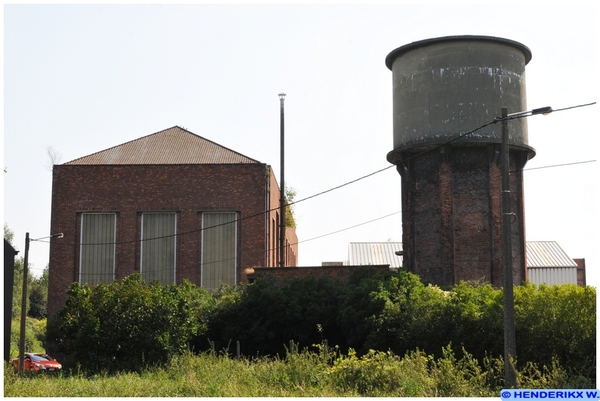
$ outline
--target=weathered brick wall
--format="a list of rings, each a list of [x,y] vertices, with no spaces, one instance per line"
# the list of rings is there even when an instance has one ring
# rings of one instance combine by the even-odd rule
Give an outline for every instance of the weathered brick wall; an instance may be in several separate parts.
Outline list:
[[[482,280],[497,286],[502,286],[501,189],[501,171],[498,160],[495,156],[498,145],[475,147],[445,147],[418,156],[398,165],[398,170],[402,178],[402,211],[404,263],[406,268],[419,275],[426,281],[443,286],[450,286],[464,280]],[[516,284],[525,281],[525,246],[523,204],[522,168],[524,163],[523,154],[511,153],[511,182],[512,212],[516,213],[512,226],[513,277]],[[411,154],[405,154],[403,159],[408,159]]]
[[[578,259],[573,259],[574,261],[577,265],[577,285],[580,286],[586,286],[586,269],[585,258],[576,258]]]
[[[286,265],[291,266],[298,266],[298,238],[295,231],[295,228],[287,227],[286,228]]]
[[[117,212],[116,278],[120,279],[139,270],[141,213],[147,211],[177,211],[177,259],[176,275],[177,283],[187,279],[200,285],[201,223],[201,211],[235,211],[241,220],[238,224],[238,282],[247,281],[245,268],[267,265],[269,256],[268,229],[273,213],[265,213],[276,189],[272,185],[270,166],[262,164],[216,164],[209,165],[59,165],[54,167],[51,232],[64,232],[64,238],[52,244],[50,256],[48,313],[52,315],[65,303],[67,290],[71,283],[78,280],[80,220],[81,212],[102,211]]]

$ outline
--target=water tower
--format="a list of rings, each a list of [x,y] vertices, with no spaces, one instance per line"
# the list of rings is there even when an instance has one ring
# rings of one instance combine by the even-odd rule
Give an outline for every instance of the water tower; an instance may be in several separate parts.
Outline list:
[[[395,49],[386,58],[386,65],[393,73],[393,150],[387,154],[388,161],[396,165],[401,177],[402,203],[403,255],[405,268],[420,275],[424,281],[448,287],[463,280],[478,280],[502,287],[502,231],[501,206],[502,186],[500,156],[502,124],[492,124],[469,135],[463,134],[488,123],[500,116],[502,107],[507,107],[509,113],[526,111],[525,67],[531,58],[531,51],[521,43],[501,38],[482,36],[451,36],[418,41]],[[514,214],[512,225],[513,281],[518,285],[526,279],[525,258],[525,239],[522,167],[536,152],[528,144],[526,118],[509,122],[511,210]]]

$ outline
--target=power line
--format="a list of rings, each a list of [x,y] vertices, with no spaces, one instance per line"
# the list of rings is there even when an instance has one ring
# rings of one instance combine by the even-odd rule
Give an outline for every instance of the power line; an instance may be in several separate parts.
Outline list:
[[[537,167],[524,169],[520,171],[527,171],[543,169],[557,167],[576,165],[596,162],[596,160],[586,160],[588,161],[584,161],[567,163],[552,165]]]
[[[373,219],[351,226],[347,227],[328,233],[286,245],[288,246],[295,245],[311,241],[332,235],[358,227],[380,220],[399,214],[401,210]],[[582,164],[596,162],[596,160],[588,160],[585,161],[566,163],[544,166],[522,170],[524,171],[559,167]],[[214,261],[200,263],[204,266],[235,260],[237,259],[237,255],[236,257],[222,259]],[[99,273],[97,274],[89,273],[85,276],[105,276],[106,274]],[[276,251],[280,248],[278,246],[273,250],[268,250],[267,253]],[[49,240],[37,240],[35,241],[49,243]],[[104,244],[90,244],[93,245],[100,245],[117,244],[115,243],[108,243]],[[32,268],[36,270],[42,271],[46,268]],[[207,227],[208,228],[217,227],[218,225],[215,226]],[[158,271],[167,270],[165,269],[159,269]],[[219,225],[230,224],[228,223],[224,223]],[[78,244],[82,246],[86,244]]]
[[[341,229],[328,233],[294,243],[290,243],[288,246],[295,245],[306,242],[318,239],[345,231],[368,224],[399,214],[402,211],[397,211],[392,213],[369,220],[358,224]],[[201,262],[200,265],[207,266],[213,264],[237,260],[237,256],[234,257],[221,259],[219,260],[207,262]],[[111,273],[86,273],[85,275],[86,277],[97,276],[105,276],[113,274]],[[168,270],[172,269],[153,269],[152,272],[159,272]],[[273,250],[268,250],[267,253],[280,250],[278,246]],[[149,270],[145,270],[145,272],[150,272]]]
[[[72,245],[113,245],[141,242],[169,238],[203,231],[209,229],[214,228],[228,224],[236,223],[247,219],[260,216],[269,212],[279,210],[279,208],[274,208],[265,212],[261,212],[227,222],[211,226],[180,233],[177,233],[159,237],[126,241],[120,241],[101,243],[83,243],[77,242],[73,243],[55,242],[55,244]],[[299,201],[291,202],[287,205],[292,205],[318,196],[334,190],[379,173],[395,166],[392,165],[341,185],[302,199]],[[300,241],[291,245],[302,243],[347,230],[396,214],[401,212],[397,212],[369,221],[333,232],[309,239]],[[567,166],[590,163],[596,162],[596,160],[583,161],[544,166],[519,170],[522,171],[527,171]],[[50,240],[34,240],[40,242],[50,243]],[[514,170],[510,172],[515,172],[518,170]]]
[[[124,241],[119,241],[104,243],[100,243],[86,244],[77,242],[68,244],[64,242],[59,242],[65,245],[105,245],[135,243],[180,236],[199,232],[224,225],[235,223],[252,218],[257,217],[279,210],[279,207],[236,219],[229,222],[223,223],[208,227],[158,237],[143,239],[139,239]],[[458,136],[438,145],[410,156],[402,160],[403,163],[427,153],[441,148],[447,145],[487,127],[503,120],[498,117],[476,128],[458,135]],[[347,186],[378,174],[396,166],[393,164],[347,182],[293,202],[289,202],[288,206],[303,202],[328,193]],[[552,110],[553,113],[594,105],[596,102],[583,104]],[[511,119],[527,117],[530,115],[517,115],[519,116],[507,117]]]
[[[63,242],[55,242],[55,244],[68,245],[115,245],[155,240],[191,234],[228,224],[235,223],[248,219],[261,216],[280,209],[278,208],[273,208],[273,209],[236,219],[232,221],[212,226],[159,237],[143,239],[138,239],[126,241],[118,241],[106,243],[98,243],[88,244],[75,242],[70,244]],[[393,164],[391,165],[342,184],[317,193],[293,202],[288,203],[289,206],[323,195],[373,176],[396,166]],[[413,159],[427,153],[441,148],[464,137],[474,133],[486,127],[503,120],[499,118],[495,119],[472,130],[460,134],[456,137],[436,146],[408,157],[401,162],[404,162]],[[400,211],[349,227],[329,233],[298,242],[292,245],[310,241],[358,227],[400,213]],[[546,166],[521,170],[526,171],[548,168],[596,162],[596,160],[585,161]],[[578,105],[552,110],[553,113],[594,105],[596,102]],[[530,115],[517,115],[509,119],[528,117]],[[36,240],[40,242],[49,242],[51,241]],[[218,263],[222,261],[214,261],[209,263]],[[35,270],[42,270],[46,269],[35,268]]]
[[[397,211],[390,214],[389,214],[361,223],[348,227],[338,230],[325,234],[319,236],[304,240],[291,244],[289,245],[294,245],[310,241],[317,239],[335,234],[355,228],[361,226],[386,218],[390,217],[397,214],[401,213],[401,211]]]
[[[185,232],[172,234],[158,237],[143,239],[138,239],[126,241],[118,241],[103,243],[96,243],[88,244],[76,242],[68,244],[61,241],[62,245],[105,245],[135,243],[180,236],[200,232],[204,230],[228,224],[236,223],[251,218],[258,217],[271,212],[279,210],[279,207],[244,217],[228,222],[208,227],[192,230]],[[391,165],[342,184],[328,189],[302,199],[288,203],[289,206],[320,196],[360,181],[395,167],[395,165]],[[473,133],[497,122],[493,120],[485,124],[472,130],[459,135],[459,136],[450,140],[443,144],[419,153],[404,160],[406,161],[443,146],[455,141],[465,136]]]
[[[554,112],[559,112],[573,109],[578,108],[590,106],[596,104],[596,102],[590,102],[592,103],[583,104],[572,106],[562,108],[551,111]]]
[[[263,214],[263,212],[254,215],[228,222],[187,232],[179,233],[161,237],[157,237],[143,240],[136,240],[119,242],[97,243],[71,243],[68,245],[106,245],[119,244],[131,242],[147,241],[172,237],[189,233],[196,232],[244,220],[245,219],[258,216]],[[310,241],[344,231],[382,219],[400,213],[400,211],[398,211],[372,220],[338,230],[333,232],[297,242],[292,245]],[[527,171],[543,169],[569,166],[597,162],[597,160],[588,160],[584,161],[565,163],[530,168],[521,170],[522,171]],[[49,243],[51,242],[48,240],[34,240],[38,242]],[[33,268],[37,270],[42,270],[45,268]],[[303,199],[304,200],[309,199],[310,197]],[[311,197],[318,196],[316,194]],[[275,208],[271,210],[279,210]],[[510,172],[517,172],[514,170]]]

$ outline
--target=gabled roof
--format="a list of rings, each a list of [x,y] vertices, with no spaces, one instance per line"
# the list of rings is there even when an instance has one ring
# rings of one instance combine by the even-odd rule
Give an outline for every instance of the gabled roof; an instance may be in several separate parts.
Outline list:
[[[169,165],[178,164],[236,164],[261,163],[255,160],[190,132],[178,126],[174,126],[165,130],[86,156],[64,163],[68,165],[124,165],[165,164]]]
[[[577,265],[555,241],[526,241],[526,251],[527,267],[529,268],[568,267],[577,267]]]

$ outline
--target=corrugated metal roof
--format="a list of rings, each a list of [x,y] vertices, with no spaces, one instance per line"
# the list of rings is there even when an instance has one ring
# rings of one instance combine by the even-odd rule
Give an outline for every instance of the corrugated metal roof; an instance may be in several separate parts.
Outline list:
[[[403,258],[394,253],[403,249],[401,242],[353,242],[349,244],[348,253],[348,265],[365,265],[388,264],[392,267],[401,267]],[[552,268],[577,267],[577,265],[555,241],[526,241],[526,248],[527,268]]]
[[[120,145],[65,163],[69,165],[120,165],[143,164],[222,164],[261,163],[257,161],[190,132],[178,126],[170,128]]]
[[[349,244],[348,265],[379,265],[386,264],[393,268],[398,268],[402,266],[403,257],[395,254],[398,251],[402,251],[402,242],[353,242]]]
[[[577,267],[577,265],[555,241],[526,241],[526,251],[527,267],[530,268],[555,267]]]

